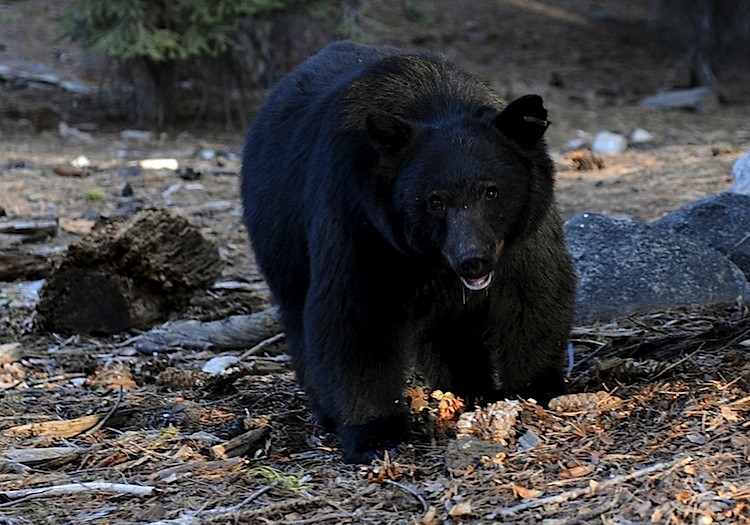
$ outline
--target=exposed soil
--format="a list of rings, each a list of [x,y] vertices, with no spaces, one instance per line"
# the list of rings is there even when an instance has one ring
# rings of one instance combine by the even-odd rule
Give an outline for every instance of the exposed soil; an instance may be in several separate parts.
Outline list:
[[[281,357],[283,343],[268,346],[268,356],[250,358],[223,376],[210,378],[198,370],[216,353],[176,350],[155,355],[139,354],[128,342],[131,332],[112,337],[62,336],[38,332],[25,283],[0,283],[0,346],[17,344],[24,357],[0,365],[0,523],[459,523],[750,523],[750,317],[744,303],[661,312],[573,330],[576,364],[570,376],[572,393],[610,392],[609,398],[580,397],[554,412],[523,402],[502,443],[464,438],[457,441],[433,430],[434,415],[414,416],[422,438],[395,457],[363,468],[342,464],[336,440],[311,425],[304,398]],[[650,24],[651,1],[524,0],[414,2],[424,15],[409,22],[397,0],[378,0],[359,13],[358,23],[378,42],[439,51],[489,80],[507,98],[535,91],[543,96],[553,122],[547,139],[558,168],[557,198],[566,219],[585,210],[649,221],[696,199],[730,188],[732,163],[750,148],[750,71],[729,63],[721,85],[722,105],[711,113],[638,108],[639,99],[662,90],[685,86],[684,55]],[[170,130],[142,140],[120,137],[129,126],[97,118],[96,105],[45,84],[0,85],[0,205],[8,216],[59,216],[60,235],[25,245],[35,249],[62,249],[88,232],[97,216],[126,217],[139,207],[166,207],[186,217],[219,246],[225,264],[222,280],[242,283],[238,290],[215,289],[198,298],[180,318],[218,319],[267,307],[270,298],[256,269],[241,221],[237,187],[242,134],[205,129]],[[96,70],[78,47],[53,41],[66,2],[27,1],[0,3],[0,63],[19,58],[44,62],[96,86]],[[627,135],[638,127],[653,133],[653,142],[603,157],[604,168],[579,171],[563,146],[581,130],[592,134],[605,129]],[[8,500],[8,491],[98,481],[155,488],[148,496],[88,488],[82,492]],[[270,433],[238,458],[215,457],[210,448],[247,430],[268,426]],[[20,425],[91,416],[107,416],[100,427],[61,437],[46,426],[26,432]],[[203,174],[187,181],[171,170],[135,170],[139,159],[171,157]],[[92,162],[82,177],[64,177],[52,171],[83,154]],[[59,121],[90,134],[90,138],[62,136]],[[20,456],[50,446],[52,457],[29,459]],[[0,249],[19,241],[3,237]]]

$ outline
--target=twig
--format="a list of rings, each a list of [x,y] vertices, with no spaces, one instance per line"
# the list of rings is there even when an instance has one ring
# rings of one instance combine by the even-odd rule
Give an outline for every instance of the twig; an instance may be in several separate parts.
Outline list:
[[[264,440],[270,432],[270,426],[267,425],[252,429],[244,433],[229,440],[211,447],[211,454],[216,459],[224,459],[243,455],[246,452],[254,445]]]
[[[661,471],[668,470],[682,466],[692,462],[692,458],[688,457],[682,459],[673,461],[669,463],[658,463],[646,468],[641,469],[626,475],[617,476],[594,485],[570,490],[556,495],[543,498],[532,499],[501,510],[497,514],[507,517],[528,509],[551,504],[558,504],[587,495],[593,494],[595,491],[617,485]]]
[[[120,385],[117,398],[114,404],[108,413],[94,426],[83,434],[84,437],[89,436],[101,429],[106,422],[114,413],[119,407],[123,398],[123,389],[122,385]]]
[[[285,337],[285,332],[280,332],[271,337],[264,340],[254,346],[239,356],[238,360],[241,361],[251,356],[257,355],[262,349],[271,344]]]
[[[309,525],[315,523],[322,523],[320,522],[335,520],[336,523],[342,523],[346,519],[350,519],[353,517],[352,513],[342,512],[334,512],[326,514],[321,514],[315,517],[298,520],[283,522],[289,525]]]
[[[422,508],[422,514],[426,513],[429,509],[429,506],[423,496],[414,489],[406,485],[389,479],[385,479],[384,482],[388,484],[392,485],[406,492],[418,500]]]
[[[590,523],[593,518],[597,518],[610,511],[616,507],[621,506],[625,503],[633,499],[633,495],[627,495],[623,499],[618,491],[612,500],[579,515],[568,519],[553,522],[557,525],[578,525],[588,523]]]
[[[698,349],[684,357],[676,362],[671,364],[663,369],[653,377],[653,381],[663,375],[667,372],[678,366],[688,360],[694,356],[703,349],[705,343],[701,343],[698,348]]]
[[[43,385],[47,385],[52,383],[87,377],[86,373],[74,373],[70,374],[64,373],[66,374],[62,374],[42,379],[30,381],[24,381],[23,383],[26,388],[30,388]]]
[[[227,519],[229,515],[233,515],[242,508],[273,488],[271,484],[257,490],[238,504],[230,506],[222,506],[200,511],[191,511],[184,513],[177,518],[152,522],[147,525],[190,525],[194,524],[205,523],[207,518],[218,518]]]
[[[96,482],[89,482],[73,483],[47,487],[41,487],[26,489],[0,491],[0,498],[11,500],[17,500],[21,498],[32,497],[44,497],[83,492],[96,491],[111,491],[123,494],[130,494],[142,496],[150,495],[155,489],[155,487],[138,485],[104,482]]]

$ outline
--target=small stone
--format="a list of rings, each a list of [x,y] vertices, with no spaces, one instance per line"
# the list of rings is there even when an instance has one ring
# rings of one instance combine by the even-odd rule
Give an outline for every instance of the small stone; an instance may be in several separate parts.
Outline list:
[[[522,450],[527,450],[533,448],[541,441],[539,437],[531,430],[527,430],[522,436],[518,438],[518,444]]]
[[[656,94],[641,101],[640,105],[644,107],[649,107],[661,109],[688,109],[698,111],[706,111],[718,108],[719,102],[717,93],[712,88],[705,86],[688,89],[677,90]]]
[[[208,149],[204,149],[200,150],[199,155],[202,160],[213,160],[217,155],[216,151]]]
[[[620,153],[624,152],[627,148],[628,144],[627,138],[619,134],[607,131],[603,131],[596,134],[594,138],[591,150],[595,153],[601,154]]]
[[[148,170],[166,170],[177,171],[179,168],[179,164],[177,160],[173,158],[154,158],[150,159],[144,159],[140,161],[138,165],[143,169]]]
[[[731,191],[735,193],[750,195],[750,151],[738,159],[733,166],[733,185]]]
[[[563,146],[563,151],[569,151],[576,150],[584,148],[590,148],[592,144],[593,140],[593,136],[589,133],[582,130],[576,130],[576,138],[570,140],[566,142]]]
[[[132,187],[129,183],[125,183],[120,190],[120,196],[123,197],[132,197],[134,193],[134,191]]]
[[[240,359],[236,356],[228,355],[226,356],[218,356],[213,358],[206,362],[202,368],[202,371],[211,375],[218,375],[224,372],[228,368],[238,363]]]
[[[648,143],[654,141],[654,135],[646,130],[642,128],[637,128],[631,133],[629,138],[629,142],[636,145]]]
[[[95,142],[94,137],[90,134],[70,126],[64,122],[60,122],[58,126],[58,130],[61,137],[65,139],[72,140],[76,140],[82,142],[91,143]]]
[[[87,168],[91,166],[91,162],[85,155],[80,155],[74,159],[70,163],[72,167],[77,168]]]
[[[149,141],[153,139],[153,134],[151,131],[143,130],[127,129],[129,130],[122,130],[120,133],[120,138],[124,140],[144,141]]]

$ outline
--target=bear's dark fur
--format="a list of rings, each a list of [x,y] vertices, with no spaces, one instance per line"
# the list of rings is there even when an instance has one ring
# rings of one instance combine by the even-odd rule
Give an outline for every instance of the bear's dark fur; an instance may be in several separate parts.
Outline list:
[[[540,97],[529,94],[507,105],[484,83],[436,55],[342,42],[331,44],[293,71],[272,91],[246,136],[242,172],[244,216],[257,259],[279,306],[295,371],[319,423],[337,431],[346,461],[365,462],[404,439],[403,391],[408,374],[416,367],[432,387],[449,390],[474,402],[521,394],[545,402],[564,390],[563,363],[573,307],[574,275],[553,196],[554,169],[542,137],[549,122]]]

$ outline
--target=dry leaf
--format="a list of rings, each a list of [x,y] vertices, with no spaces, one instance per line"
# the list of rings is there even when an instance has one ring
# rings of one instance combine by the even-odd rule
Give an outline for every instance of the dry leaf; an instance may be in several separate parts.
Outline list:
[[[124,366],[116,366],[116,367],[97,370],[86,381],[87,386],[91,388],[103,388],[110,391],[117,391],[121,388],[126,389],[131,388],[135,388],[137,385],[132,376],[128,368]]]
[[[62,216],[59,220],[59,226],[60,230],[69,233],[85,235],[91,232],[95,224],[95,220],[80,218],[64,218]]]
[[[451,422],[456,420],[460,411],[464,409],[465,405],[463,399],[450,392],[443,392],[439,390],[432,391],[431,397],[438,401],[436,424],[438,426],[445,426],[446,422]]]
[[[537,498],[543,495],[544,491],[526,488],[520,485],[514,484],[513,487],[514,494],[521,499],[532,499]]]
[[[405,465],[396,461],[391,459],[390,454],[386,451],[382,460],[374,460],[371,465],[361,466],[361,472],[364,477],[369,480],[377,483],[381,483],[387,479],[397,481],[406,476],[410,477],[414,476],[418,468],[416,465]]]
[[[440,525],[441,521],[438,516],[436,507],[430,506],[426,513],[419,519],[418,524],[421,525]]]
[[[459,518],[470,517],[472,514],[471,501],[464,501],[458,503],[451,507],[449,511],[449,515],[453,518]]]
[[[722,406],[720,409],[721,414],[727,421],[732,422],[740,422],[741,420],[737,414],[734,410],[726,406]]]
[[[563,470],[560,475],[561,478],[566,479],[576,478],[585,476],[591,473],[595,470],[595,467],[591,465],[580,465],[567,469]]]
[[[420,386],[412,386],[405,391],[404,395],[410,399],[410,412],[412,413],[419,414],[424,410],[430,408],[429,401],[429,395],[426,393],[424,388]]]
[[[569,153],[569,158],[572,162],[574,170],[580,171],[584,171],[604,168],[605,165],[603,159],[597,155],[593,154],[590,150],[584,149],[580,150],[576,150]]]

